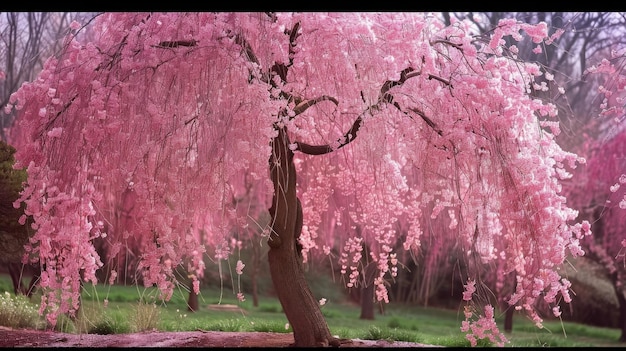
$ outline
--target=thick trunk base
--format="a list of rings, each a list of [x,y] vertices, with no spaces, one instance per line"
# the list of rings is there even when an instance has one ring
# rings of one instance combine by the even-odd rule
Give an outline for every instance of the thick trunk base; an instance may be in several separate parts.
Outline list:
[[[317,301],[313,296],[306,280],[300,264],[296,261],[295,254],[292,258],[293,252],[286,253],[279,249],[271,249],[268,253],[268,257],[273,283],[282,307],[293,330],[295,347],[318,347],[339,346],[342,341],[332,336]]]

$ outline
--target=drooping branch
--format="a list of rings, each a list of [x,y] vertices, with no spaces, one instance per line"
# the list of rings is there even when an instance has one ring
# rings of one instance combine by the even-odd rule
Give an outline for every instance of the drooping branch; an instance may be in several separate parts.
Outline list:
[[[256,67],[261,67],[260,63],[250,44],[241,33],[235,33],[230,30],[226,32],[226,36],[231,39],[233,39],[235,43],[241,47],[241,51],[243,55],[249,62],[254,63]],[[252,69],[249,69],[250,78],[249,82],[251,82],[254,78],[258,79],[262,82],[268,84],[272,83],[268,76],[263,73],[259,78],[253,74]]]
[[[300,22],[296,22],[291,30],[289,31],[286,30],[285,33],[290,35],[289,44],[289,62],[288,67],[292,65],[293,63],[293,58],[295,54],[295,47],[297,44],[297,38],[300,36],[299,31],[300,26]]]
[[[152,47],[165,48],[188,47],[192,47],[197,45],[197,41],[195,40],[179,40],[177,41],[163,41]]]
[[[284,34],[289,35],[289,63],[286,65],[280,62],[275,62],[270,69],[270,72],[272,72],[280,77],[282,82],[286,82],[288,68],[293,64],[293,59],[295,52],[296,40],[300,35],[299,33],[300,23],[296,22],[292,29],[286,29]],[[227,36],[235,41],[235,43],[241,47],[243,55],[249,62],[254,63],[260,68],[260,63],[250,44],[241,33],[227,32]],[[272,85],[272,87],[277,88],[276,84],[268,74],[262,74],[258,79],[262,82]],[[272,13],[267,13],[272,20],[275,20],[275,15]],[[290,94],[282,93],[282,97],[292,98]],[[253,76],[251,71],[251,77]]]
[[[379,110],[382,104],[388,103],[394,105],[397,109],[406,114],[410,117],[407,111],[403,110],[399,104],[393,101],[393,96],[388,92],[394,87],[403,85],[408,79],[422,75],[421,71],[417,71],[412,67],[409,66],[400,72],[400,78],[397,80],[388,80],[384,82],[381,88],[377,102],[369,107],[360,115],[355,120],[350,128],[338,141],[338,146],[334,148],[329,144],[313,145],[298,141],[294,141],[295,148],[291,151],[299,151],[306,154],[313,155],[320,155],[329,153],[350,143],[355,139],[363,121],[362,115],[374,110]],[[277,62],[270,68],[272,72],[280,77],[282,82],[286,82],[288,68],[293,64],[293,55],[299,33],[300,22],[296,22],[291,30],[285,30],[285,34],[290,35],[289,42],[289,65]],[[322,101],[330,101],[337,105],[339,103],[337,99],[333,97],[325,95],[312,99],[306,100],[286,92],[281,92],[280,96],[288,100],[295,102],[296,106],[293,110],[294,114],[289,118],[290,120],[304,112],[310,107]],[[241,34],[229,34],[242,49],[243,52],[249,61],[254,63],[259,64],[258,60],[247,40]],[[441,136],[442,132],[431,119],[426,116],[427,115],[417,108],[412,108],[411,111],[417,114],[432,128]],[[446,85],[451,86],[450,82],[440,77],[429,74],[427,79],[434,79],[443,83]],[[277,88],[276,83],[271,80],[268,76],[263,75],[260,80]],[[279,116],[287,116],[287,109],[279,112]]]
[[[412,67],[408,67],[400,72],[400,79],[396,80],[387,80],[381,88],[378,101],[373,105],[370,106],[360,115],[356,119],[349,130],[338,141],[338,146],[335,148],[328,144],[322,145],[312,145],[298,141],[294,142],[296,150],[309,155],[320,155],[332,152],[332,151],[343,147],[351,142],[355,139],[363,121],[364,114],[374,110],[379,110],[381,105],[387,103],[392,104],[400,111],[412,118],[409,113],[402,108],[393,98],[389,91],[393,87],[402,85],[409,79],[421,75],[421,71],[416,71]],[[417,114],[433,129],[441,136],[443,131],[422,111],[416,108],[410,108],[409,110]],[[301,111],[296,111],[296,115],[303,112],[309,107],[325,99],[320,98],[313,100],[308,100],[295,107],[297,108],[301,106],[306,107]],[[449,82],[439,77],[429,74],[427,79],[434,79],[450,86]],[[338,104],[336,100],[330,100]]]
[[[45,132],[50,130],[51,127],[58,117],[62,115],[72,104],[74,101],[78,96],[78,94],[76,94],[65,104],[64,104],[62,109],[58,112],[55,115],[55,116],[48,121],[45,126],[39,133],[39,138],[42,138]]]
[[[462,48],[462,44],[460,44],[454,43],[448,40],[441,39],[437,39],[429,42],[430,45],[433,46],[436,44],[443,44],[451,46],[461,51],[463,51]]]
[[[294,151],[297,150],[305,154],[312,155],[319,155],[326,154],[331,152],[335,149],[328,144],[322,145],[312,145],[297,141],[294,143],[296,147]],[[362,117],[362,113],[354,122],[350,129],[339,141],[338,149],[348,144],[355,139],[363,121]]]
[[[442,132],[436,124],[428,117],[426,115],[424,112],[416,108],[409,108],[407,109],[415,113],[421,117],[427,124],[430,127],[434,130],[441,136]]]
[[[386,99],[386,95],[390,89],[396,86],[399,86],[405,83],[407,79],[420,75],[421,71],[416,72],[414,68],[408,67],[401,71],[400,75],[400,79],[395,81],[391,80],[386,81],[381,88],[379,96],[379,101]]]
[[[339,105],[339,101],[335,98],[330,96],[324,95],[314,99],[306,100],[305,101],[298,104],[293,110],[296,116],[302,113],[308,109],[310,107],[320,102],[325,101],[332,101],[335,105]]]
[[[447,80],[435,75],[429,74],[428,79],[433,79],[445,84],[445,85],[450,86],[452,86],[452,84]]]

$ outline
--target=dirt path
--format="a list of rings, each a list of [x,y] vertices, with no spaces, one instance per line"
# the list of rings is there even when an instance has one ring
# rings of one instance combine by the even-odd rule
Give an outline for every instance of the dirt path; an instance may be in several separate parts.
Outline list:
[[[48,331],[29,330],[0,327],[0,347],[129,347],[215,347],[240,348],[263,347],[289,347],[293,340],[293,333],[247,332],[225,332],[207,331],[179,332],[152,332],[108,335],[86,334],[79,335]],[[383,340],[369,340],[353,339],[352,341],[341,345],[341,347],[400,347],[404,348],[411,347],[434,347],[434,345],[406,342],[391,342]]]

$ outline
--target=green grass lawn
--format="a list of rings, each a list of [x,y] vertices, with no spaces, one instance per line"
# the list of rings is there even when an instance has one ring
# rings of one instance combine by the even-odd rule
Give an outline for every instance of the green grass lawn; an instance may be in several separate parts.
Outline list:
[[[181,289],[176,292],[169,302],[160,302],[156,289],[131,286],[117,286],[99,285],[86,287],[82,297],[83,305],[78,318],[74,320],[62,315],[54,329],[72,333],[98,333],[102,334],[125,333],[156,329],[162,331],[187,331],[200,330],[245,332],[249,331],[268,332],[291,332],[288,322],[277,299],[269,296],[259,296],[259,306],[253,306],[250,295],[245,302],[238,302],[233,293],[216,288],[202,288],[199,311],[189,312],[186,304],[188,293]],[[463,319],[462,311],[402,305],[392,303],[384,306],[384,314],[377,313],[373,321],[359,319],[360,307],[335,298],[328,301],[321,309],[332,333],[342,338],[383,339],[416,342],[454,347],[469,347],[469,343],[459,328]],[[602,328],[573,323],[562,323],[558,320],[545,322],[545,329],[539,329],[522,315],[515,315],[513,331],[506,335],[510,342],[505,347],[599,347],[603,346],[626,347],[626,343],[616,342],[620,334],[618,329]],[[9,278],[0,275],[0,293],[12,291]],[[237,305],[239,310],[210,310],[209,305]],[[39,317],[36,325],[29,321],[31,328],[46,329],[44,319]],[[37,310],[39,296],[35,296],[28,303]],[[490,346],[485,341],[478,346]],[[0,326],[7,322],[0,318]],[[0,311],[7,308],[3,302]],[[497,324],[503,325],[501,318]],[[327,296],[338,296],[331,293]]]

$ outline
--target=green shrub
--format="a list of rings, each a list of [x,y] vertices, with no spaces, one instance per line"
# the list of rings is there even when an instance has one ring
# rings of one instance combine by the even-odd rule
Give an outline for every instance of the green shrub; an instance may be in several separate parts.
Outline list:
[[[374,340],[386,340],[390,342],[396,341],[417,342],[422,342],[421,338],[417,336],[414,332],[393,328],[381,328],[377,326],[371,326],[368,330],[368,335],[363,339]]]
[[[149,331],[156,330],[158,326],[160,317],[160,310],[156,304],[157,303],[148,303],[143,301],[139,301],[136,305],[134,310],[130,318],[133,332]]]
[[[15,296],[6,291],[0,295],[0,325],[12,328],[19,328],[38,329],[42,328],[45,323],[38,313],[38,307],[32,303],[30,301],[26,296],[22,295]]]
[[[368,337],[365,339],[374,340],[381,339],[385,339],[386,334],[382,329],[377,326],[371,326],[368,330]]]
[[[97,321],[88,329],[88,333],[91,334],[97,334],[104,335],[115,334],[115,330],[114,325],[110,317],[104,316],[104,317]]]
[[[127,333],[131,331],[130,326],[124,315],[120,313],[115,313],[107,311],[104,311],[97,319],[93,321],[87,331],[88,334],[99,334],[101,335]]]
[[[388,321],[387,326],[390,328],[399,328],[401,327],[401,323],[400,323],[399,319],[394,317],[395,318],[392,318]]]
[[[73,334],[77,332],[77,327],[76,329],[75,323],[71,318],[64,314],[60,314],[57,318],[57,322],[53,328],[52,328],[54,331]]]
[[[100,305],[91,303],[84,303],[81,307],[75,318],[68,317],[67,315],[59,315],[56,325],[54,329],[61,332],[81,334],[113,334],[126,333],[130,331],[130,327],[128,319],[124,313],[119,311],[108,310]]]

